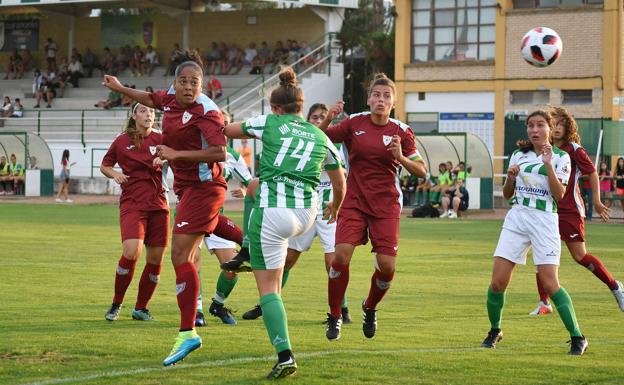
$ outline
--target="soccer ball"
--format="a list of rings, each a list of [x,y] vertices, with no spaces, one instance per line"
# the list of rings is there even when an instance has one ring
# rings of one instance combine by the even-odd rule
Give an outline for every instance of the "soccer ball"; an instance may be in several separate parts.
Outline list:
[[[562,52],[562,41],[556,31],[546,27],[537,27],[527,32],[522,39],[521,48],[522,55],[526,62],[537,67],[547,67],[556,61],[560,56]]]

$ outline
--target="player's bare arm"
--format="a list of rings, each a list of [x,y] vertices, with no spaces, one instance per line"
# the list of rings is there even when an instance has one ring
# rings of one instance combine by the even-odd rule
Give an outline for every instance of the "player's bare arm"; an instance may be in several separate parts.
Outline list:
[[[224,127],[224,133],[228,138],[235,139],[248,139],[252,137],[246,135],[243,131],[242,127],[242,123],[238,122],[239,123],[231,123]]]
[[[395,159],[409,172],[413,175],[420,177],[424,177],[426,174],[426,166],[422,160],[413,160],[408,158],[404,156],[402,152],[401,139],[398,135],[394,135],[390,144],[388,147],[388,151],[390,151]]]
[[[329,176],[332,186],[333,200],[329,202],[327,208],[323,212],[324,218],[330,218],[328,222],[330,224],[336,222],[339,210],[343,202],[344,198],[346,194],[346,181],[344,171],[342,168],[338,168],[334,170],[326,170],[328,176]]]
[[[115,171],[112,167],[101,165],[100,168],[101,173],[107,177],[115,180],[115,182],[121,185],[122,184],[127,182],[129,177],[126,175],[122,173]]]
[[[611,210],[602,203],[600,199],[600,193],[599,180],[598,173],[595,171],[589,174],[589,179],[592,192],[592,201],[594,207],[596,211],[604,222],[608,222],[610,218],[610,214]]]
[[[515,190],[515,182],[520,170],[520,165],[513,165],[508,168],[506,181],[503,187],[503,195],[506,200],[510,199],[513,195]]]
[[[161,159],[171,161],[180,161],[203,162],[209,163],[226,161],[226,146],[210,146],[209,148],[201,150],[193,150],[177,151],[165,145],[159,145],[157,148],[157,154]]]

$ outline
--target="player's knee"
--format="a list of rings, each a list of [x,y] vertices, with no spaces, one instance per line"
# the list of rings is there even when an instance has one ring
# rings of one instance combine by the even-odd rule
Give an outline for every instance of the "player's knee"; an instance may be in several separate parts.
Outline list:
[[[505,291],[507,286],[508,282],[505,281],[500,279],[492,279],[491,285],[490,285],[493,292],[498,293]]]
[[[392,261],[379,261],[377,265],[377,268],[382,274],[387,275],[394,274],[395,270],[395,263]]]
[[[223,270],[223,273],[226,279],[228,280],[232,280],[236,278],[237,274],[233,272]]]

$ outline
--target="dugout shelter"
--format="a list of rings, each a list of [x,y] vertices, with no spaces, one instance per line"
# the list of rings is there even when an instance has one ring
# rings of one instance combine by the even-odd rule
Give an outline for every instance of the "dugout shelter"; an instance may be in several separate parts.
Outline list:
[[[22,164],[26,170],[25,173],[25,196],[53,196],[54,171],[52,154],[46,142],[39,136],[33,133],[23,132],[0,132],[0,154],[6,157],[8,162],[11,154],[15,154],[18,162]],[[31,165],[31,157],[35,157],[37,162],[37,169],[30,169]]]

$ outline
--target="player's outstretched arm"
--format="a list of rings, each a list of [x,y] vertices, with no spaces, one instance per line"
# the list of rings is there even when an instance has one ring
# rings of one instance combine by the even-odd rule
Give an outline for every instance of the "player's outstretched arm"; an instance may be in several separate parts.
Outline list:
[[[328,222],[329,224],[336,222],[339,210],[343,202],[346,192],[346,181],[344,173],[344,169],[340,168],[332,170],[326,170],[331,182],[332,186],[333,200],[329,203],[327,208],[324,211],[324,218],[330,218]]]
[[[224,133],[228,138],[235,139],[246,139],[253,138],[245,134],[242,128],[242,123],[238,122],[239,123],[231,123],[224,127]]]
[[[127,96],[145,106],[152,108],[156,108],[151,98],[150,93],[145,91],[134,89],[127,87],[123,86],[115,76],[109,75],[104,75],[102,85],[108,88],[112,91],[120,93]]]
[[[610,218],[610,209],[603,204],[600,199],[600,195],[599,180],[598,173],[595,171],[589,174],[590,185],[592,192],[592,198],[593,202],[589,204],[593,204],[596,211],[604,222],[608,222]]]

